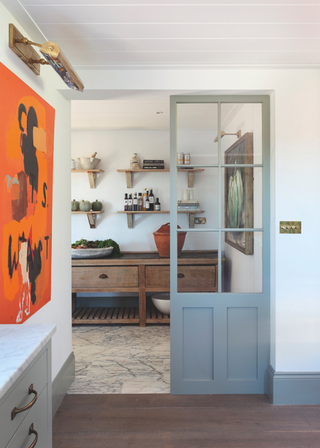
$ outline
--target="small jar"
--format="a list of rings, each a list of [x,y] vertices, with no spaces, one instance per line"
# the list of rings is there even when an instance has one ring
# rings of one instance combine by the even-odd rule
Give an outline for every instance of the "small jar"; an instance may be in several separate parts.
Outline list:
[[[189,165],[190,163],[190,153],[184,153],[184,163],[185,165]]]
[[[184,161],[184,157],[183,153],[177,153],[177,165],[183,165]]]

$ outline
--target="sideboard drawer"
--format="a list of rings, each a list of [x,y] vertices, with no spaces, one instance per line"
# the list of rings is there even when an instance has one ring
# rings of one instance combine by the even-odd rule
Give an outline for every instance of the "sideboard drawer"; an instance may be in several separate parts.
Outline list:
[[[129,287],[139,287],[138,272],[138,266],[96,266],[92,267],[88,266],[89,267],[73,267],[72,272],[72,284],[73,288],[83,288],[92,290],[102,288],[109,288],[114,287],[118,288]]]
[[[170,266],[146,266],[146,288],[162,288],[162,290],[170,289]]]
[[[216,265],[194,266],[189,266],[178,266],[178,291],[183,292],[196,292],[217,291],[216,278]],[[162,291],[170,289],[170,266],[146,266],[146,288],[158,288]]]
[[[26,373],[0,408],[1,436],[1,443],[6,444],[12,435],[17,429],[26,416],[33,408],[37,406],[38,399],[30,409],[17,414],[12,421],[11,414],[14,408],[23,408],[34,399],[35,395],[33,394],[29,394],[29,388],[31,384],[33,384],[33,388],[39,396],[46,385],[48,376],[47,367],[47,351],[45,351]]]

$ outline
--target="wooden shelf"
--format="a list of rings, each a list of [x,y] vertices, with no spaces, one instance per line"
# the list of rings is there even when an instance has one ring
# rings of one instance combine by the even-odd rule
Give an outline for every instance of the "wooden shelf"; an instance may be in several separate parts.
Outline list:
[[[87,212],[79,211],[73,211],[70,213],[75,214],[79,214],[77,215],[83,214],[87,215],[88,220],[90,228],[92,229],[96,228],[96,215],[99,214],[104,213],[104,210],[100,210],[102,211],[91,211]]]
[[[127,215],[127,224],[129,229],[133,229],[133,215],[138,214],[167,214],[171,212],[166,210],[162,210],[160,211],[119,211],[116,213],[122,213]],[[189,228],[194,228],[195,222],[195,215],[200,213],[204,213],[206,211],[200,210],[197,210],[193,211],[179,211],[176,213],[183,214],[188,214],[189,216]]]
[[[170,172],[170,169],[140,169],[142,168],[134,170],[128,169],[117,169],[117,172],[125,172],[126,176],[127,188],[133,188],[133,173],[138,172],[150,172],[154,173],[165,172]],[[188,173],[188,188],[193,188],[194,186],[194,173],[197,172],[204,171],[204,169],[202,168],[177,168],[178,172],[184,172]]]
[[[96,188],[96,175],[99,173],[103,173],[104,171],[105,170],[95,169],[88,170],[80,169],[73,169],[75,170],[71,170],[71,172],[82,173],[88,173],[89,182],[91,190]]]

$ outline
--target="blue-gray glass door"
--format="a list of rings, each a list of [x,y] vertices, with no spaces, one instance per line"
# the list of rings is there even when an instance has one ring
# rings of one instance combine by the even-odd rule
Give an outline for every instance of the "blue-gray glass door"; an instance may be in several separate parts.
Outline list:
[[[264,393],[264,382],[269,359],[269,291],[270,264],[269,217],[269,96],[171,96],[170,162],[171,198],[170,232],[171,238],[171,267],[170,271],[171,297],[171,393],[201,394]],[[180,241],[183,245],[181,254],[178,248]]]

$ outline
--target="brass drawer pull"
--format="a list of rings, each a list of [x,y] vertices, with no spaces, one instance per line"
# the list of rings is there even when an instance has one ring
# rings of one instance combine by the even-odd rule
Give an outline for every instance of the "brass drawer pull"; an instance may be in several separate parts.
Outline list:
[[[99,274],[99,278],[104,279],[108,278],[109,277],[105,274],[101,274],[100,276]]]
[[[29,395],[32,394],[36,395],[35,396],[31,402],[24,407],[19,409],[19,408],[16,407],[12,410],[11,415],[11,420],[13,420],[18,413],[23,412],[30,409],[35,403],[37,400],[38,396],[37,392],[33,389],[33,384],[31,384],[29,388]]]
[[[38,439],[38,432],[34,430],[33,424],[33,422],[29,428],[29,435],[34,434],[36,437],[32,443],[29,447],[30,448],[34,448],[36,446]]]
[[[182,273],[180,273],[176,276],[179,278],[183,278],[186,276]]]

